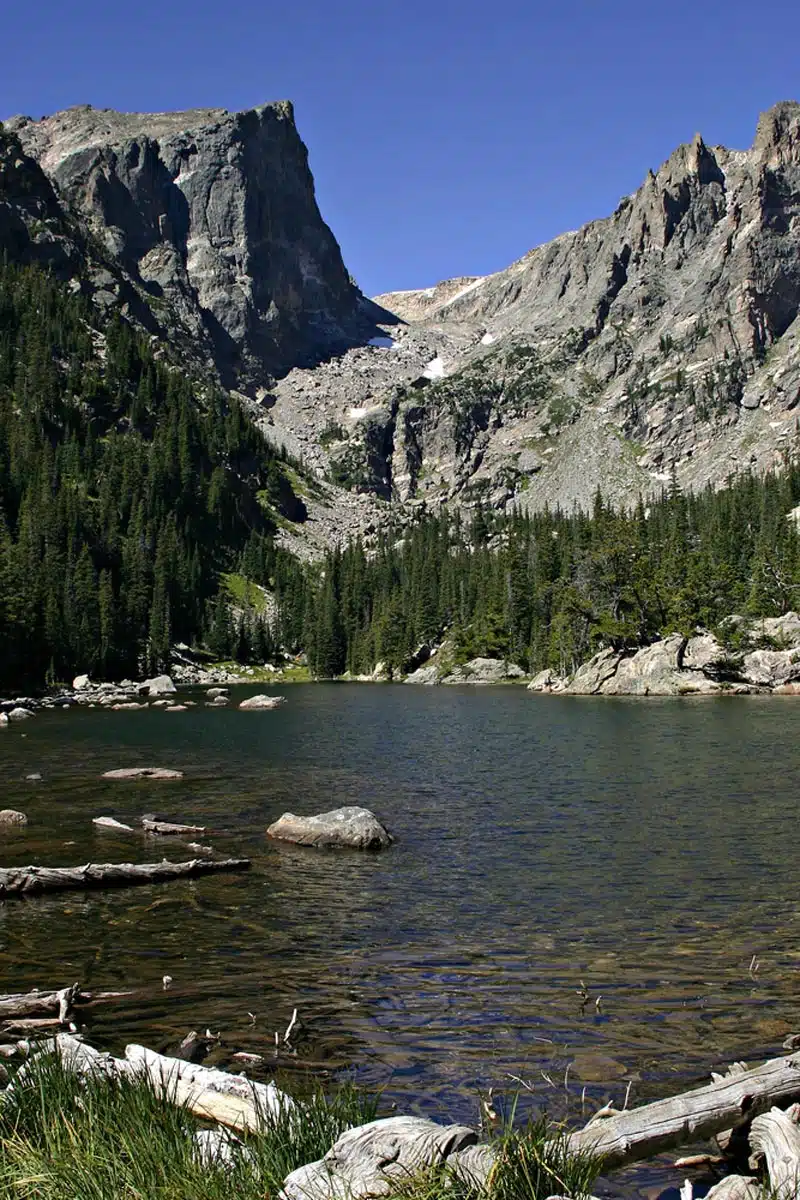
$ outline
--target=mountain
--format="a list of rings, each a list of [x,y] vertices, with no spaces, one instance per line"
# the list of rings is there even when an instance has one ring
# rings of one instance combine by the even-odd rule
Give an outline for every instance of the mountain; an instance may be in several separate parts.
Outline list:
[[[785,101],[761,116],[753,145],[747,152],[707,146],[700,136],[680,148],[611,214],[528,252],[508,268],[486,277],[463,276],[420,291],[388,293],[369,302],[350,280],[334,237],[319,215],[306,153],[287,102],[235,114],[217,109],[165,114],[123,114],[83,106],[43,119],[13,118],[6,126],[30,190],[5,232],[0,194],[0,242],[29,235],[28,257],[48,258],[99,307],[117,308],[194,368],[207,369],[240,394],[267,437],[306,463],[318,479],[303,537],[306,553],[442,502],[458,506],[588,507],[598,487],[616,505],[659,493],[672,478],[685,489],[720,484],[736,471],[773,467],[794,442],[800,380],[800,105]]]
[[[588,505],[597,487],[617,503],[659,492],[672,477],[689,489],[720,482],[742,468],[764,469],[778,461],[794,439],[800,377],[800,105],[785,101],[763,115],[748,152],[707,146],[699,136],[679,149],[609,216],[532,250],[509,268],[483,278],[466,276],[425,290],[380,295],[375,300],[408,323],[385,331],[390,336],[311,369],[293,370],[278,383],[270,415],[278,436],[352,489],[404,501],[542,505]]]
[[[291,104],[282,101],[235,114],[219,109],[153,114],[121,113],[81,105],[36,121],[20,116],[7,121],[4,129],[18,139],[24,157],[35,160],[53,190],[46,202],[52,210],[53,198],[85,231],[103,265],[88,279],[95,292],[130,303],[132,297],[118,297],[121,277],[136,296],[140,321],[158,335],[178,343],[188,359],[213,365],[221,381],[258,399],[273,376],[302,361],[311,363],[370,335],[378,310],[363,297],[348,276],[337,242],[319,214],[305,147],[298,134]]]

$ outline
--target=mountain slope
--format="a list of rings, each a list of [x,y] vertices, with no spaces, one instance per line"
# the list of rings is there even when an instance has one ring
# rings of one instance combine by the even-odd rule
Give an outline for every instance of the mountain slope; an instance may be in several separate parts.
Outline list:
[[[771,466],[793,440],[800,374],[800,105],[786,101],[762,116],[752,148],[746,152],[707,147],[700,137],[676,150],[613,214],[533,250],[506,270],[484,278],[466,277],[418,292],[387,294],[376,299],[411,323],[392,332],[394,343],[352,350],[336,363],[290,374],[279,384],[271,417],[281,435],[296,448],[309,447],[321,470],[330,461],[336,474],[355,488],[394,498],[465,502],[587,505],[598,486],[618,503],[660,490],[673,473],[685,487],[720,482],[738,468]]]

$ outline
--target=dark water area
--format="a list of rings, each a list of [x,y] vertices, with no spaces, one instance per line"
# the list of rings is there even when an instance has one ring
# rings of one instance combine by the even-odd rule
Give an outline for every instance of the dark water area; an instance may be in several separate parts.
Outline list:
[[[608,1098],[636,1103],[707,1080],[710,1069],[739,1058],[754,1062],[778,1051],[786,1033],[800,1030],[800,923],[795,820],[800,704],[790,698],[624,700],[534,696],[518,688],[463,689],[352,685],[286,687],[287,705],[269,713],[195,707],[184,713],[83,711],[50,712],[0,732],[2,804],[28,813],[28,829],[1,834],[1,865],[190,858],[181,842],[98,831],[90,818],[106,814],[134,824],[143,812],[211,826],[218,851],[253,858],[250,873],[90,894],[68,893],[0,904],[0,992],[64,986],[76,979],[93,988],[135,988],[137,996],[92,1013],[89,1034],[98,1045],[118,1051],[130,1040],[169,1050],[190,1029],[222,1031],[221,1065],[238,1049],[268,1054],[296,1005],[305,1028],[298,1059],[335,1072],[345,1067],[404,1111],[475,1122],[480,1090],[522,1091],[528,1103],[576,1117]],[[264,830],[283,810],[311,813],[347,803],[370,806],[396,834],[397,844],[380,856],[314,851],[268,843]],[[186,773],[180,782],[108,782],[99,777],[107,769],[140,765],[177,767]]]

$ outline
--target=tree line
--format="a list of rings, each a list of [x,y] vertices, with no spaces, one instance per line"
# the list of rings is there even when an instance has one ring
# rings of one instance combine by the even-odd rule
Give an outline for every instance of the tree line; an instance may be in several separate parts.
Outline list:
[[[793,450],[775,473],[731,477],[726,487],[685,494],[673,483],[661,497],[620,512],[598,494],[591,512],[440,511],[417,517],[410,527],[391,520],[374,543],[353,542],[316,564],[304,564],[275,545],[276,522],[282,515],[303,516],[284,454],[270,445],[229,395],[204,381],[191,379],[120,316],[107,317],[40,270],[0,260],[0,685],[9,687],[64,680],[81,671],[110,679],[168,668],[172,644],[183,641],[216,657],[263,663],[286,651],[306,657],[313,676],[369,673],[381,661],[395,675],[412,667],[420,646],[447,638],[455,662],[481,655],[511,659],[532,673],[546,667],[565,674],[604,646],[636,648],[674,630],[716,629],[731,612],[770,616],[800,605],[800,537],[791,512],[800,502],[800,471]],[[251,605],[249,583],[263,586],[270,604]],[[244,601],[234,602],[227,582],[234,572],[243,585]]]

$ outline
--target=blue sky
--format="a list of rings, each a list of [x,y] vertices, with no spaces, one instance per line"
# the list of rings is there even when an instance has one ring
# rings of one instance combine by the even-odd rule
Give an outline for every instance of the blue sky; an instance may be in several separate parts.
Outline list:
[[[322,212],[341,244],[347,266],[367,293],[429,285],[444,277],[498,270],[543,240],[611,211],[676,145],[700,131],[708,142],[743,148],[751,143],[759,111],[784,98],[800,98],[800,4],[778,0],[674,0],[668,5],[622,0],[550,0],[396,0],[392,3],[311,0],[192,2],[185,0],[139,0],[134,6],[87,0],[5,6],[3,28],[6,50],[0,84],[0,117],[22,112],[36,117],[76,103],[143,111],[204,106],[240,108],[275,99],[293,99],[300,132],[308,146]]]

